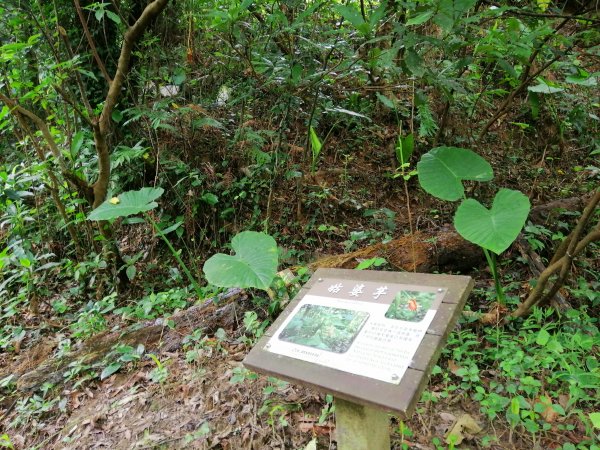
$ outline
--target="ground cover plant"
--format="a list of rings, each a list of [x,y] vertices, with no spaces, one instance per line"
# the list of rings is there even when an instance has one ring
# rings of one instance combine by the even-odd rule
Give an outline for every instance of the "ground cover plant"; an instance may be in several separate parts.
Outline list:
[[[600,204],[599,131],[600,18],[596,1],[305,1],[170,0],[70,1],[5,0],[0,9],[0,448],[90,448],[100,445],[128,448],[335,448],[335,406],[331,397],[247,371],[239,362],[317,267],[462,273],[474,277],[476,285],[457,329],[452,333],[413,419],[391,418],[393,448],[598,449],[600,431],[598,318],[600,314]],[[346,317],[338,310],[317,332],[304,325],[289,336],[327,346],[327,330],[350,339],[365,317]],[[417,321],[425,301],[403,293],[389,315]]]

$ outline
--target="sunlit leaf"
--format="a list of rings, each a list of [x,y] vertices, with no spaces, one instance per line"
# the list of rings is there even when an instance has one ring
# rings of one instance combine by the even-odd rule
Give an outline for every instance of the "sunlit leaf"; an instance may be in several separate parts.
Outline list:
[[[314,151],[318,154],[321,150],[322,148],[322,144],[316,133],[315,129],[311,126],[310,129],[310,139],[311,145]]]
[[[537,338],[536,339],[536,343],[541,346],[545,346],[548,342],[550,338],[550,335],[547,330],[543,329],[541,329],[538,334]]]
[[[109,220],[121,217],[132,215],[151,210],[158,206],[155,200],[159,198],[165,191],[161,188],[152,188],[146,187],[136,191],[131,191],[125,192],[118,196],[104,202],[89,214],[88,220]],[[118,200],[115,204],[115,198]]]
[[[434,12],[434,10],[427,10],[429,11],[422,12],[407,20],[405,24],[407,26],[418,25],[422,24],[426,22],[433,16]]]
[[[565,89],[561,88],[552,86],[542,82],[534,86],[529,86],[528,89],[530,92],[547,94],[551,94],[563,91]]]

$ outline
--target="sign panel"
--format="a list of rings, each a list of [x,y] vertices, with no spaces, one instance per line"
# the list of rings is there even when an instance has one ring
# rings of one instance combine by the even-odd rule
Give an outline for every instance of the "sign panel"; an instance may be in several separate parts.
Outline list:
[[[311,387],[347,401],[385,409],[407,417],[412,413],[444,344],[446,337],[454,325],[473,285],[471,278],[465,276],[335,269],[318,269],[312,277],[245,358],[243,363],[247,368]]]
[[[435,315],[445,291],[441,288],[422,287],[418,288],[397,284],[381,284],[370,282],[349,283],[345,280],[335,279],[321,279],[301,300],[265,345],[265,350],[274,353],[398,385],[411,362]]]

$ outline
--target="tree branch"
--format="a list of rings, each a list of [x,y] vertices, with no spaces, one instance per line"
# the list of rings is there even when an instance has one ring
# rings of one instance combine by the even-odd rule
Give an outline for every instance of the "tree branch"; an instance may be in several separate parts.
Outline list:
[[[86,87],[84,83],[78,70],[74,70],[74,75],[79,88],[82,101],[85,107],[88,114],[87,118],[81,113],[78,114],[91,125],[91,119],[94,115],[93,109],[89,101],[86,91]],[[71,47],[66,31],[63,27],[59,26],[58,29],[59,33],[61,36],[67,50],[68,55],[72,60],[74,57],[74,53]],[[71,106],[75,107],[74,105]]]
[[[129,69],[130,60],[134,45],[140,38],[150,22],[164,10],[170,0],[155,0],[148,4],[140,16],[125,34],[114,78],[109,88],[100,117],[94,125],[94,136],[98,158],[98,165],[99,171],[98,178],[94,185],[94,200],[93,207],[95,208],[103,202],[106,196],[110,174],[110,153],[107,139],[109,134],[111,114],[120,96],[122,87]]]
[[[94,42],[88,28],[87,23],[80,5],[79,0],[74,0],[74,3],[87,40],[91,50],[93,56],[96,61],[99,68],[107,82],[110,85],[112,81],[107,71],[105,66],[98,53]]]
[[[27,132],[28,128],[23,121],[23,117],[30,119],[42,133],[47,144],[54,157],[58,162],[63,175],[72,185],[77,191],[80,197],[86,199],[91,205],[93,201],[92,188],[87,182],[68,170],[60,151],[44,120],[31,111],[17,104],[16,102],[0,92],[0,101],[4,102],[10,108],[12,113],[17,119],[23,129]],[[47,161],[42,152],[42,156],[38,155],[42,161]]]
[[[57,161],[63,171],[67,171],[62,155],[45,121],[31,111],[19,105],[15,100],[11,99],[2,93],[0,91],[0,100],[6,104],[10,108],[12,113],[18,113],[30,119],[42,133],[54,157]]]
[[[581,237],[582,232],[592,216],[596,207],[600,202],[600,190],[598,188],[586,206],[574,229],[565,241],[569,243],[560,246],[548,267],[541,273],[537,281],[536,285],[527,298],[512,314],[513,317],[521,317],[527,314],[533,306],[549,302],[556,293],[563,285],[568,275],[572,262],[576,256],[580,254],[585,248],[590,243],[600,239],[600,224],[597,225],[595,229],[582,238]],[[546,286],[551,276],[560,271],[558,278],[552,285],[549,290],[545,292]]]
[[[519,11],[509,10],[503,14],[518,17],[523,16],[528,17],[547,18],[552,19],[550,18],[573,20],[578,20],[592,23],[593,24],[600,24],[600,20],[587,17],[580,15],[551,14],[549,13],[537,13],[525,11]]]
[[[60,184],[50,165],[45,165],[45,169],[49,179],[50,183],[48,187],[52,198],[58,211],[64,222],[75,249],[77,260],[81,261],[84,255],[76,229],[72,222],[70,222],[65,206],[60,197],[59,192]],[[41,162],[46,162],[46,157],[43,151],[40,147],[36,137],[28,125],[22,114],[13,109],[12,112],[20,126],[24,134],[30,137],[32,146]]]

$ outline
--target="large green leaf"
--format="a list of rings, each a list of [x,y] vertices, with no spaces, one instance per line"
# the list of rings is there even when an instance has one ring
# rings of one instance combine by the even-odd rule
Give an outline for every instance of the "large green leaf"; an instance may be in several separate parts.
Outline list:
[[[343,18],[349,22],[361,33],[366,36],[370,33],[371,29],[370,23],[365,21],[360,12],[356,8],[352,6],[342,5],[338,5],[333,8],[343,17]]]
[[[161,188],[152,188],[146,187],[136,191],[128,191],[123,193],[119,196],[108,199],[89,214],[88,220],[109,220],[127,216],[154,209],[157,205],[156,201],[165,191]]]
[[[278,252],[275,240],[267,234],[250,231],[245,231],[236,235],[231,242],[232,248],[237,254],[233,255],[217,254],[208,259],[204,265],[203,270],[209,283],[222,287],[235,287],[246,288],[253,287],[265,290],[269,288],[276,274],[278,262]]]
[[[501,189],[495,197],[490,211],[476,200],[470,199],[464,200],[455,213],[454,224],[459,234],[467,240],[495,253],[500,254],[509,247],[516,238],[524,225],[530,210],[530,201],[522,192],[508,189]]]
[[[461,18],[466,16],[465,13],[477,3],[476,0],[439,0],[438,12],[432,20],[446,32],[451,31],[456,21],[457,21]]]
[[[454,147],[437,147],[422,156],[417,166],[419,182],[422,188],[430,194],[443,200],[454,201],[463,198],[464,194],[463,180],[488,181],[493,178],[493,169],[487,161],[472,151],[467,149]]]

